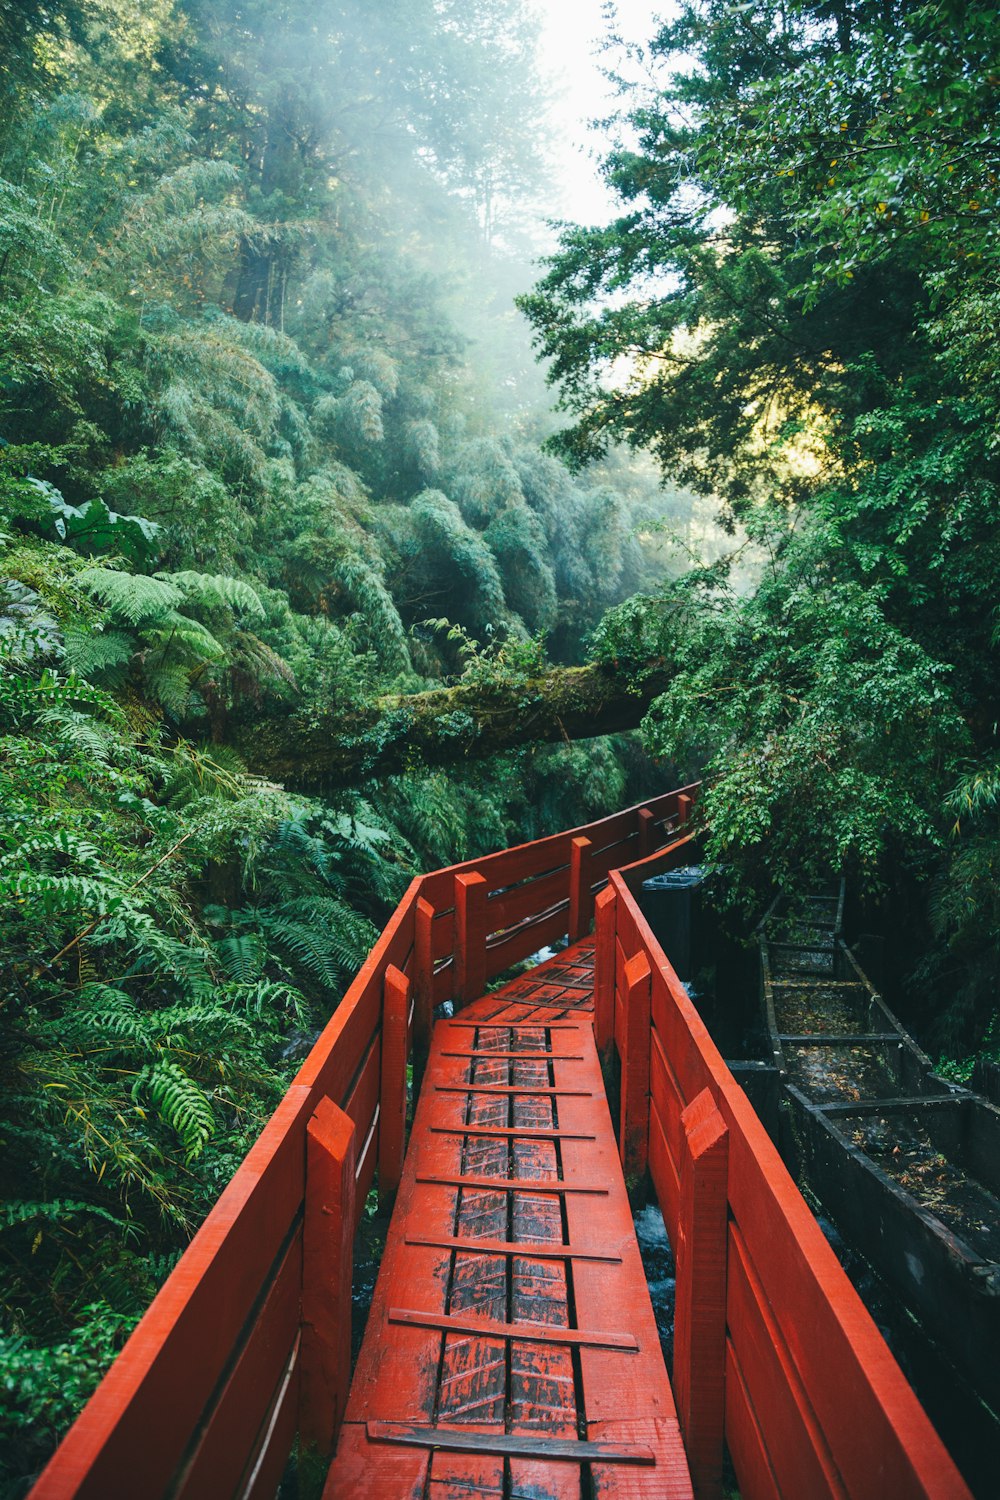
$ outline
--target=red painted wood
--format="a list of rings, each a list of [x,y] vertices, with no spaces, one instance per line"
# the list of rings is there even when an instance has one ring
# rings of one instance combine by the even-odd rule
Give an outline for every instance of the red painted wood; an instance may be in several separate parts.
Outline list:
[[[568,1442],[588,1439],[652,1447],[658,1461],[640,1495],[690,1496],[676,1421],[643,1275],[588,1018],[575,1026],[467,1020],[485,1002],[476,1002],[458,1022],[439,1022],[349,1408],[346,1445],[332,1467],[326,1496],[394,1495],[381,1455],[391,1445],[369,1442],[359,1467],[357,1429],[362,1422],[415,1423],[483,1433],[483,1452],[434,1452],[422,1494],[439,1498],[504,1492],[503,1459],[489,1452],[490,1436],[550,1434]],[[570,1459],[515,1452],[508,1454],[510,1493],[579,1500],[581,1467]],[[646,1411],[648,1429],[637,1436],[609,1412],[604,1386],[627,1389],[630,1422]],[[582,987],[590,968],[570,951],[542,969]],[[600,1380],[580,1386],[579,1361],[605,1360]],[[435,1339],[424,1355],[408,1342],[415,1338]],[[606,1433],[590,1432],[590,1402]],[[597,1178],[600,1193],[561,1191],[575,1184],[589,1190]],[[584,1341],[592,1336],[613,1347],[596,1349]]]
[[[765,1293],[776,1326],[815,1414],[817,1429],[838,1470],[845,1493],[855,1500],[875,1500],[875,1495],[965,1497],[968,1492],[760,1124],[715,1047],[694,1007],[659,949],[621,875],[611,877],[620,902],[618,929],[627,943],[631,935],[652,960],[652,1020],[667,1067],[658,1067],[655,1047],[652,1084],[669,1116],[671,1089],[662,1092],[670,1075],[682,1101],[708,1087],[729,1131],[729,1207]],[[748,1342],[749,1317],[730,1327],[727,1362],[726,1435],[745,1494],[769,1494],[770,1443],[781,1439],[766,1428],[773,1419],[763,1401],[757,1408],[748,1392],[760,1359]],[[670,1126],[656,1107],[650,1116],[657,1126],[656,1150],[662,1169],[670,1159]],[[780,1492],[790,1497],[809,1493],[810,1477],[802,1463]]]
[[[640,1176],[646,1169],[648,1153],[650,1066],[650,967],[646,955],[642,951],[626,961],[624,975],[624,1008],[625,1046],[622,1060],[620,1150],[626,1177]]]
[[[384,1001],[382,1034],[379,1136],[379,1189],[392,1194],[397,1190],[401,1179],[405,1142],[405,1124],[407,1097],[407,1019],[409,1008],[410,981],[391,964],[387,969],[384,981]]]
[[[505,890],[489,897],[487,905],[487,925],[491,933],[497,932],[545,912],[567,899],[569,892],[569,866],[563,866],[531,879],[511,890]]]
[[[587,837],[577,837],[572,840],[570,851],[569,882],[569,922],[568,935],[571,943],[578,941],[589,932],[593,913],[592,880],[590,858],[593,846]]]
[[[462,1005],[479,997],[485,988],[486,978],[486,945],[487,931],[486,906],[487,882],[480,873],[460,873],[455,876],[456,953],[455,951],[455,997],[458,1004]]]
[[[644,859],[652,853],[655,846],[655,835],[656,821],[654,813],[648,807],[641,807],[637,813],[638,835],[638,859]]]
[[[670,825],[691,827],[692,786],[640,808],[414,881],[298,1076],[292,1089],[35,1490],[41,1496],[141,1494],[152,1497],[207,1483],[224,1488],[241,1462],[240,1494],[272,1495],[290,1445],[307,1365],[304,1337],[281,1366],[297,1251],[289,1238],[303,1203],[306,1122],[326,1094],[358,1121],[354,1205],[340,1217],[346,1234],[355,1225],[378,1155],[383,986],[390,965],[411,976],[413,1036],[429,1025],[428,1004],[464,986],[467,1020],[447,1026],[448,1051],[493,1052],[492,1058],[434,1055],[429,1073],[444,1089],[422,1094],[417,1111],[421,1173],[405,1170],[393,1224],[420,1223],[421,1237],[443,1243],[405,1245],[405,1229],[391,1227],[382,1297],[373,1304],[372,1328],[392,1305],[413,1305],[413,1287],[437,1288],[439,1315],[482,1316],[497,1298],[496,1323],[634,1333],[638,1351],[563,1346],[522,1338],[396,1326],[360,1360],[335,1468],[343,1494],[450,1500],[473,1493],[543,1493],[555,1500],[579,1493],[573,1463],[525,1456],[484,1454],[436,1454],[369,1442],[366,1419],[430,1424],[440,1419],[439,1382],[443,1373],[462,1427],[510,1434],[543,1430],[653,1447],[658,1465],[648,1474],[593,1462],[589,1481],[594,1496],[689,1494],[673,1405],[642,1276],[595,1051],[584,1049],[594,948],[579,945],[494,995],[481,997],[486,978],[569,930],[607,871],[614,900],[611,1028],[624,1052],[626,1112],[641,1140],[676,1243],[698,1217],[685,1203],[683,1110],[704,1089],[724,1122],[729,1145],[726,1436],[745,1496],[842,1494],[857,1500],[963,1500],[968,1494],[628,893],[645,875],[691,857],[691,834],[618,874]],[[629,1063],[643,1071],[626,957],[649,958],[646,1083],[633,1089]],[[610,1244],[622,1260],[566,1260],[558,1251]],[[462,1081],[525,1089],[524,1094],[450,1093]],[[522,1235],[520,1254],[486,1248],[505,1233]],[[569,900],[574,840],[590,840],[586,861],[578,843],[574,911]],[[223,1441],[237,1407],[243,1407],[239,1433]],[[649,1124],[640,1132],[633,1113],[644,1100]],[[500,1350],[506,1381],[492,1392]],[[316,1400],[312,1373],[300,1404]],[[499,1280],[489,1268],[494,1260],[511,1270]],[[688,1158],[693,1172],[709,1157]]]
[[[174,1491],[178,1500],[216,1500],[217,1496],[235,1493],[246,1463],[247,1433],[263,1432],[276,1394],[280,1388],[299,1334],[299,1310],[303,1245],[301,1229],[291,1242],[260,1311],[236,1359],[205,1430]]]
[[[596,1043],[600,1052],[605,1053],[612,1045],[614,1028],[615,931],[616,895],[610,885],[597,896],[595,904],[595,933],[596,939],[594,985],[594,1029]]]
[[[568,922],[568,899],[552,913],[520,926],[511,933],[491,943],[488,954],[487,975],[492,977],[503,972],[514,964],[547,946],[566,934]]]
[[[305,1124],[312,1109],[308,1089],[291,1089],[241,1167],[36,1484],[32,1494],[45,1500],[73,1496],[105,1500],[120,1494],[124,1475],[135,1493],[153,1498],[166,1492],[262,1289],[267,1287],[277,1255],[301,1203],[303,1194]]]
[[[331,1453],[344,1414],[350,1381],[350,1342],[355,1202],[356,1131],[352,1120],[330,1100],[321,1100],[308,1126],[302,1291],[301,1397],[298,1425],[303,1444]]]
[[[300,1365],[294,1352],[291,1364],[264,1430],[259,1448],[253,1453],[242,1481],[236,1492],[242,1500],[271,1500],[276,1494],[295,1439],[297,1415],[299,1407]]]
[[[798,1491],[818,1497],[843,1497],[846,1493],[830,1449],[758,1278],[741,1234],[733,1225],[728,1317],[731,1330],[730,1357],[738,1367],[742,1394],[754,1417],[762,1444],[780,1492],[791,1495]]]
[[[414,1006],[413,1043],[415,1069],[414,1086],[417,1091],[429,1048],[432,1028],[434,963],[433,948],[434,907],[421,896],[416,901],[414,923],[414,950],[411,973]]]
[[[720,1500],[722,1493],[725,1403],[728,1151],[728,1130],[707,1088],[682,1113],[683,1147],[681,1158],[679,1228],[676,1243],[676,1288],[673,1383],[685,1446],[699,1500]]]

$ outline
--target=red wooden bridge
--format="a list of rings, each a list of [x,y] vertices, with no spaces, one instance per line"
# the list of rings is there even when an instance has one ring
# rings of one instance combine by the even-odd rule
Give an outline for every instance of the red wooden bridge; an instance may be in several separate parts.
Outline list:
[[[33,1490],[33,1496],[187,1500],[275,1496],[293,1446],[328,1466],[323,1497],[548,1498],[720,1496],[726,1450],[744,1500],[963,1499],[969,1493],[645,922],[633,895],[641,879],[691,859],[688,819],[693,787],[601,821],[415,880],[270,1122]],[[675,1251],[677,1284],[672,1380],[667,1378],[629,1209],[626,1181],[648,1171]],[[397,1200],[354,1382],[350,1370],[352,1244],[366,1196],[375,1180]],[[557,940],[569,937],[563,952],[487,994],[487,983]],[[616,1130],[605,1095],[605,1076],[620,1079]],[[408,1143],[408,1063],[419,1085]],[[449,999],[455,1014],[434,1022],[434,1008]]]

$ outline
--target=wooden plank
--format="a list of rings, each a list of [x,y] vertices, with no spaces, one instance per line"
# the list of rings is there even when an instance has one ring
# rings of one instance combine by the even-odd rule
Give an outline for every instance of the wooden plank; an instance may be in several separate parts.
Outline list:
[[[438,1386],[437,1419],[502,1425],[507,1381],[507,1353],[502,1341],[481,1332],[455,1326],[444,1340]],[[494,1319],[504,1319],[507,1307],[507,1265],[502,1255],[484,1256],[471,1252],[454,1254],[445,1305],[448,1312],[460,1317],[469,1312],[482,1312]],[[459,1195],[453,1232],[467,1238],[503,1238],[507,1222],[507,1199],[491,1188],[463,1189]],[[510,1105],[505,1098],[469,1096],[464,1103],[430,1095],[433,1119],[460,1111],[469,1123],[507,1122]],[[465,1137],[461,1144],[462,1165],[485,1177],[506,1177],[507,1146],[499,1140]],[[495,1081],[509,1077],[507,1062],[483,1058],[463,1070],[470,1082]],[[489,1465],[478,1474],[484,1482],[492,1482],[497,1466]],[[441,1478],[455,1467],[444,1461],[434,1467]],[[507,1042],[509,1032],[488,1032],[489,1037]],[[412,1286],[403,1282],[404,1295],[412,1295]],[[393,1321],[393,1309],[388,1309],[387,1322]],[[437,1068],[432,1066],[430,1078],[437,1078]]]
[[[498,1191],[511,1192],[517,1190],[546,1192],[554,1195],[577,1194],[596,1196],[607,1196],[609,1190],[606,1186],[592,1183],[567,1182],[543,1179],[532,1181],[518,1181],[499,1182],[495,1179],[474,1175],[417,1174],[416,1182],[428,1184],[477,1187],[496,1187]]]
[[[455,876],[455,990],[456,1002],[461,1005],[478,998],[485,990],[486,978],[486,948],[487,930],[486,907],[487,883],[481,873],[460,873]]]
[[[653,852],[654,846],[656,821],[654,813],[648,808],[642,806],[637,813],[638,839],[638,856],[640,860],[647,857]]]
[[[469,1095],[478,1094],[488,1094],[520,1097],[526,1093],[525,1088],[513,1085],[468,1085],[434,1084],[434,1089],[436,1093]],[[532,1087],[529,1091],[532,1096],[547,1097],[573,1097],[594,1098],[593,1091],[546,1087]],[[508,1055],[516,1057],[517,1053]]]
[[[649,1169],[657,1202],[661,1210],[670,1243],[673,1247],[678,1242],[680,1213],[680,1183],[678,1166],[672,1158],[667,1141],[667,1137],[655,1100],[651,1096],[649,1143]]]
[[[369,1439],[365,1423],[347,1421],[343,1426],[335,1460],[329,1471],[321,1500],[425,1500],[431,1456],[424,1447],[377,1444]]]
[[[780,1493],[787,1495],[801,1494],[845,1500],[846,1490],[811,1403],[752,1264],[744,1238],[734,1225],[730,1237],[728,1316],[732,1357],[738,1362],[743,1387]]]
[[[271,1500],[276,1494],[294,1442],[299,1404],[299,1380],[300,1370],[297,1351],[293,1351],[282,1385],[279,1389],[259,1447],[237,1492],[240,1500]]]
[[[416,900],[414,919],[414,951],[411,966],[411,981],[414,1007],[413,1024],[414,1089],[418,1095],[429,1049],[433,1025],[434,983],[433,929],[436,909],[422,897]]]
[[[567,898],[550,913],[517,928],[489,945],[487,972],[490,977],[502,972],[516,963],[547,946],[567,933],[569,903]]]
[[[280,1391],[299,1335],[299,1310],[303,1243],[301,1227],[293,1238],[257,1316],[235,1358],[234,1363],[205,1428],[173,1491],[174,1500],[217,1500],[217,1496],[235,1493],[247,1462],[247,1435],[264,1431],[276,1394]]]
[[[307,1134],[306,1202],[302,1275],[302,1311],[301,1388],[298,1426],[304,1443],[326,1454],[331,1453],[346,1408],[350,1379],[351,1326],[355,1190],[356,1129],[349,1117],[328,1099],[322,1099],[309,1123]]]
[[[645,1171],[648,1157],[650,1066],[650,998],[651,972],[647,956],[641,951],[626,962],[624,976],[624,1007],[625,1047],[622,1061],[620,1149],[626,1177],[639,1176]]]
[[[655,1454],[649,1446],[593,1442],[582,1440],[565,1441],[553,1438],[483,1434],[436,1427],[421,1427],[382,1422],[368,1422],[368,1435],[375,1441],[451,1451],[487,1452],[508,1457],[538,1457],[549,1461],[594,1462],[621,1464],[655,1465]]]
[[[126,1345],[37,1482],[33,1493],[47,1500],[71,1495],[106,1500],[127,1473],[136,1493],[153,1496],[163,1493],[169,1485],[263,1286],[269,1282],[274,1261],[303,1201],[305,1128],[312,1107],[309,1090],[299,1087],[289,1091]],[[162,1420],[164,1411],[172,1413],[170,1423]]]
[[[511,1241],[496,1239],[471,1240],[468,1236],[436,1237],[407,1233],[404,1242],[409,1245],[431,1245],[448,1249],[457,1249],[506,1256],[527,1256],[540,1259],[567,1260],[578,1259],[620,1263],[621,1257],[616,1253],[589,1250],[566,1244],[556,1246],[519,1240]],[[512,1185],[512,1190],[517,1190],[516,1185]]]
[[[613,1042],[614,1026],[615,947],[616,895],[612,887],[608,887],[597,896],[595,904],[595,925],[596,939],[594,981],[594,1030],[598,1051],[606,1053]]]
[[[726,1427],[727,1445],[744,1493],[762,1500],[782,1500],[781,1492],[768,1456],[767,1448],[748,1394],[739,1364],[731,1344],[727,1344],[726,1385]]]
[[[565,1260],[549,1258],[538,1246],[549,1245],[556,1256],[566,1251],[561,1201],[547,1193],[533,1193],[522,1186],[511,1201],[511,1237],[520,1243],[520,1253],[511,1259],[510,1314],[512,1323],[532,1322],[567,1328],[571,1323],[569,1271]],[[572,1349],[561,1345],[547,1345],[516,1339],[510,1343],[509,1431],[517,1437],[542,1432],[549,1438],[578,1439],[579,1396]],[[578,1500],[580,1489],[579,1469],[551,1465],[550,1460],[523,1455],[510,1461],[511,1491],[516,1494],[544,1494],[554,1500]],[[558,1179],[558,1149],[553,1142],[518,1140],[511,1146],[511,1173],[520,1182]],[[522,1127],[555,1126],[557,1106],[552,1098],[532,1091],[512,1101],[513,1124]],[[513,1082],[533,1091],[548,1083],[552,1063],[525,1058],[510,1064]],[[522,1032],[516,1040],[526,1049],[546,1039],[544,1030]],[[577,1067],[567,1068],[571,1078]]]
[[[473,1334],[488,1338],[503,1339],[515,1338],[527,1342],[551,1343],[577,1347],[586,1346],[634,1351],[639,1347],[633,1335],[625,1332],[552,1327],[521,1322],[517,1323],[465,1314],[439,1314],[401,1307],[391,1307],[387,1321],[419,1327],[439,1329],[444,1332],[455,1332]]]
[[[487,903],[487,923],[489,932],[494,933],[547,911],[568,899],[569,866],[563,865],[524,882],[517,887],[491,895]]]
[[[447,1058],[459,1058],[466,1059],[489,1058],[494,1059],[498,1058],[523,1060],[527,1058],[536,1060],[573,1061],[583,1061],[583,1054],[559,1054],[551,1052],[533,1052],[503,1051],[493,1052],[481,1051],[443,1050],[440,1055]]]
[[[404,1153],[407,1095],[407,1020],[409,1005],[410,981],[394,965],[389,965],[385,973],[381,1058],[379,1139],[379,1157],[378,1166],[380,1191],[395,1193],[401,1180]]]
[[[456,1136],[483,1137],[499,1137],[527,1139],[552,1140],[570,1139],[579,1140],[593,1140],[594,1136],[590,1134],[571,1133],[558,1129],[535,1129],[501,1126],[458,1125],[451,1126],[435,1125],[430,1127],[432,1133]]]
[[[380,1091],[381,1065],[381,1036],[376,1034],[365,1056],[361,1067],[342,1105],[343,1110],[355,1123],[359,1141],[364,1141],[378,1112]]]
[[[589,932],[593,913],[591,858],[593,847],[590,840],[579,835],[573,839],[570,848],[568,937],[571,943],[578,941]]]
[[[681,1114],[684,1148],[681,1153],[679,1230],[676,1245],[676,1287],[673,1386],[692,1479],[700,1500],[721,1500],[725,1420],[724,1390],[727,1310],[726,1296],[727,1256],[728,1129],[707,1088]]]

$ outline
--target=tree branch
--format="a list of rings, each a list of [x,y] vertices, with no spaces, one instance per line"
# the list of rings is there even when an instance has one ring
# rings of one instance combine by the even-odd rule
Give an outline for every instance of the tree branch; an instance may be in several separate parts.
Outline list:
[[[251,768],[295,788],[314,791],[425,766],[459,764],[532,743],[584,739],[637,727],[653,699],[665,690],[672,675],[670,667],[653,665],[639,685],[606,666],[560,667],[527,681],[509,684],[464,684],[412,695],[389,695],[363,708],[306,719],[291,717],[241,729],[236,746]]]

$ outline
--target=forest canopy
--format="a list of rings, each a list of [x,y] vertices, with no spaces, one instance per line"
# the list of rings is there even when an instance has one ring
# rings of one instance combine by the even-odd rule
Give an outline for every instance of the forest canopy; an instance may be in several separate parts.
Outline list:
[[[909,975],[911,1002],[930,1043],[953,1054],[998,1044],[996,1012],[1000,771],[998,748],[1000,509],[998,498],[1000,243],[996,208],[1000,181],[1000,21],[993,5],[851,0],[740,4],[682,3],[638,56],[623,59],[618,143],[603,164],[622,211],[607,227],[567,226],[536,290],[522,300],[571,423],[549,444],[579,469],[620,442],[654,453],[664,473],[716,498],[764,556],[759,586],[737,590],[725,564],[688,572],[653,595],[612,608],[593,637],[597,660],[671,661],[675,675],[645,719],[645,742],[655,753],[696,760],[705,768],[708,848],[752,884],[800,885],[840,870],[904,906],[922,966]]]

